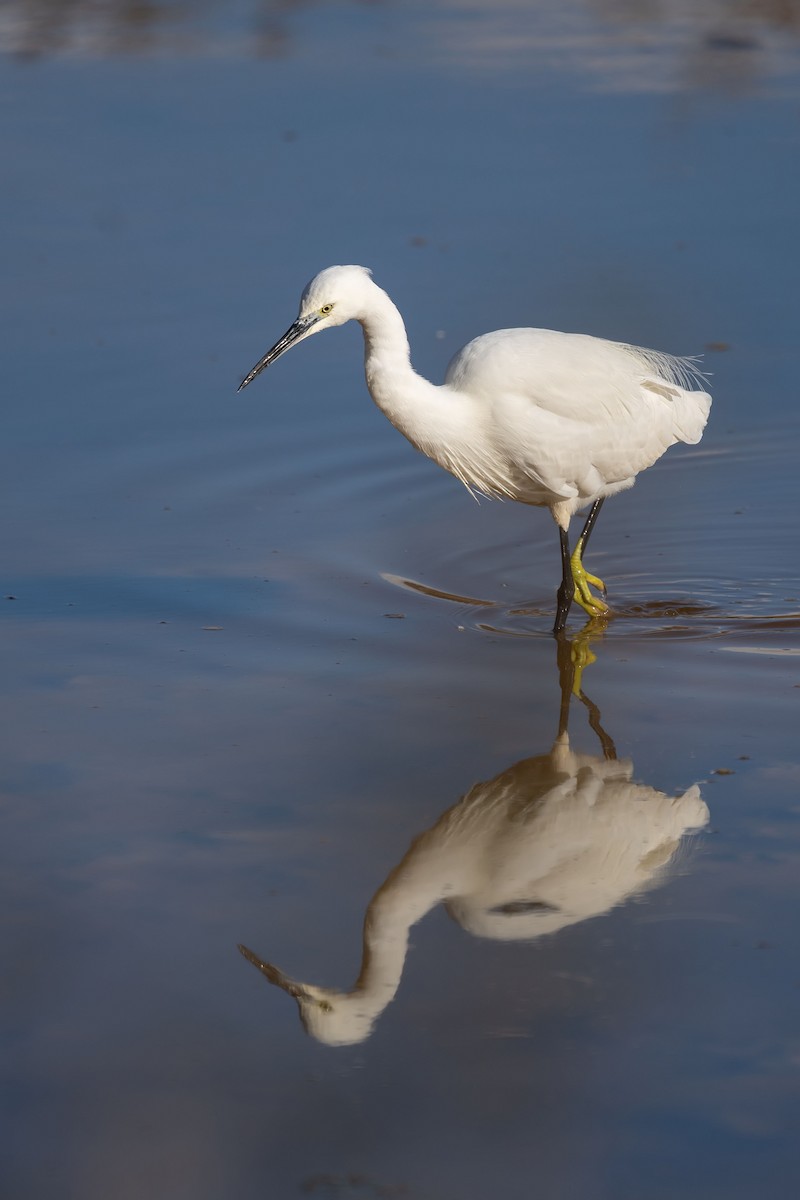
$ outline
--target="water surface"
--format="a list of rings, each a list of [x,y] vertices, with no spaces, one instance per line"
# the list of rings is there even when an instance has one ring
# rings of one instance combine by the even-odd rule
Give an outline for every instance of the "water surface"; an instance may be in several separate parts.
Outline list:
[[[6,286],[0,306],[6,345],[2,885],[3,1194],[12,1199],[366,1197],[647,1200],[793,1198],[798,1188],[798,759],[800,582],[795,558],[799,427],[794,406],[798,41],[790,13],[722,4],[695,6],[455,4],[151,6],[133,22],[129,7],[5,5],[0,26],[0,121],[9,181],[0,194]],[[406,314],[416,367],[437,380],[460,343],[491,327],[541,323],[704,356],[716,403],[702,444],[673,451],[602,512],[587,561],[608,582],[614,618],[582,639],[577,614],[569,626],[584,693],[569,703],[571,660],[551,639],[558,541],[547,513],[474,501],[390,428],[364,392],[358,331],[348,328],[295,351],[238,398],[237,381],[293,319],[301,286],[318,268],[340,260],[369,264]],[[334,1045],[236,951],[240,943],[296,981],[347,993],[360,975],[365,913],[381,1003]],[[568,722],[573,771],[552,747]]]

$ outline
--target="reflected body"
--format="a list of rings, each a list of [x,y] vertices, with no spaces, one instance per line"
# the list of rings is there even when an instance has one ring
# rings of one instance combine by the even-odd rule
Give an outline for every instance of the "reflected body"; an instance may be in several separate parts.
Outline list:
[[[581,558],[604,499],[633,485],[638,472],[653,464],[675,442],[696,443],[702,436],[712,400],[704,391],[692,389],[700,377],[690,361],[590,336],[527,328],[499,330],[471,340],[452,360],[442,387],[432,384],[413,371],[405,328],[396,306],[362,266],[335,266],[322,271],[305,287],[297,320],[242,381],[240,391],[290,347],[321,330],[356,319],[364,329],[366,382],[374,402],[414,446],[460,480],[471,492],[548,508],[559,526],[562,566],[554,633],[563,629],[573,599],[591,616],[603,616],[609,609],[593,587],[605,593],[604,583],[586,571]],[[572,515],[590,505],[590,512],[573,552],[567,534]]]
[[[367,1039],[378,1016],[394,998],[400,983],[412,927],[440,902],[466,932],[501,941],[533,939],[604,913],[662,880],[684,833],[705,826],[710,815],[696,785],[675,797],[634,781],[632,762],[617,759],[613,743],[601,726],[599,712],[580,689],[579,655],[563,637],[559,646],[562,697],[558,737],[548,753],[520,761],[489,781],[478,783],[430,829],[417,838],[372,899],[364,917],[362,967],[353,988],[346,992],[295,981],[242,945],[239,949],[269,980],[296,999],[305,1029],[320,1041],[333,1045],[353,1044]],[[588,706],[591,725],[601,740],[603,754],[575,753],[570,747],[566,725],[573,692]]]

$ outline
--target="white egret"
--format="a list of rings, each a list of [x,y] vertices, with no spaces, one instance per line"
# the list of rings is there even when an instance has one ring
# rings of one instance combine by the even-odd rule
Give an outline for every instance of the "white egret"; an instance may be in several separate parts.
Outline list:
[[[303,291],[297,320],[242,380],[239,391],[288,349],[316,332],[356,319],[364,334],[366,383],[374,401],[392,423],[418,449],[460,480],[471,492],[549,508],[560,530],[562,569],[554,631],[562,631],[573,599],[593,618],[609,611],[592,586],[606,593],[603,581],[585,571],[582,556],[604,499],[633,485],[637,473],[653,464],[673,443],[698,443],[707,420],[712,398],[695,387],[702,379],[692,361],[591,336],[528,328],[498,330],[472,340],[453,357],[441,387],[430,383],[413,371],[405,326],[397,308],[364,266],[333,266],[320,272]],[[587,506],[591,509],[573,552],[567,534],[572,515]]]

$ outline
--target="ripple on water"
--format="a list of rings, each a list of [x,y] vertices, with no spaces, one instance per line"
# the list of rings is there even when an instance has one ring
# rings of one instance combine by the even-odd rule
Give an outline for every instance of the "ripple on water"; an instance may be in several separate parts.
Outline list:
[[[660,580],[628,580],[616,579],[615,592],[618,598],[603,624],[608,635],[630,637],[672,637],[688,639],[720,639],[757,634],[767,636],[800,631],[800,609],[779,605],[783,590],[779,584],[718,579],[684,580],[676,591],[675,581],[666,585]],[[452,604],[458,624],[496,635],[537,638],[551,635],[554,599],[512,604],[486,597],[465,596],[449,590],[387,573],[382,577],[389,583],[428,598]],[[671,593],[668,597],[654,595],[659,587]]]

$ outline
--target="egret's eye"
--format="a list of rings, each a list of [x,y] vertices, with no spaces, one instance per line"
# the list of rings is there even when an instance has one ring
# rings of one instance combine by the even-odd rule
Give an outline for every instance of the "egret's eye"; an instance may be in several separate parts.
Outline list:
[[[330,313],[334,307],[333,303],[327,303],[321,307],[319,311],[321,315],[326,315]]]

